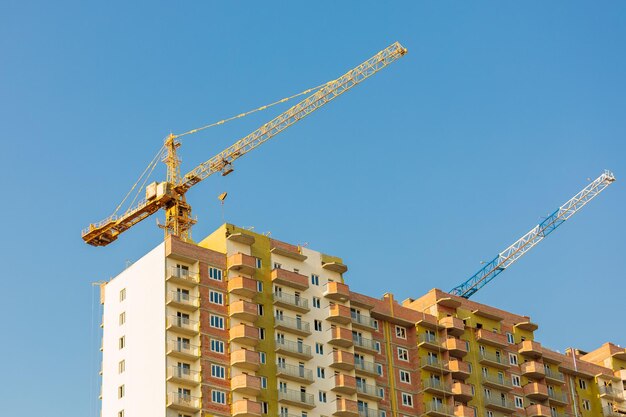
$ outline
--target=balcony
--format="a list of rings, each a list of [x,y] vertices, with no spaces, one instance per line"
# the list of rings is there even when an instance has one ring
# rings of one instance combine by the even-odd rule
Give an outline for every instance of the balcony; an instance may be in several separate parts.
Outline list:
[[[529,340],[525,340],[517,345],[519,353],[524,356],[536,359],[541,358],[543,354],[542,349],[540,343]]]
[[[287,340],[278,339],[276,340],[275,351],[278,353],[284,354],[301,359],[305,359],[307,360],[312,358],[311,347],[300,342],[295,342]]]
[[[252,346],[253,347],[257,345],[259,341],[259,330],[255,327],[243,324],[240,324],[235,326],[231,327],[230,334],[230,342],[233,342],[248,346]]]
[[[257,293],[257,281],[251,278],[240,276],[229,278],[228,283],[228,293],[238,295],[245,298],[253,298]]]
[[[167,355],[178,358],[188,360],[197,360],[200,356],[200,347],[182,341],[174,340],[169,340],[167,344]]]
[[[354,355],[350,352],[339,350],[333,350],[333,356],[332,361],[330,367],[343,370],[349,371],[354,369]]]
[[[622,389],[611,386],[600,385],[599,390],[600,398],[604,398],[608,400],[616,401],[620,402],[624,401],[623,391]],[[621,381],[620,384],[621,386]]]
[[[288,317],[287,316],[277,315],[275,318],[275,322],[274,327],[276,330],[280,330],[303,336],[307,336],[311,334],[310,327],[309,323],[300,319]]]
[[[357,398],[364,398],[375,401],[379,401],[383,398],[379,393],[379,388],[374,385],[362,383],[358,383],[356,386]]]
[[[194,413],[200,411],[201,407],[201,403],[200,398],[175,392],[171,392],[167,394],[167,407],[172,409]]]
[[[501,334],[486,330],[487,329],[478,329],[476,332],[476,340],[481,343],[501,348],[506,348],[509,344],[506,335]]]
[[[451,387],[452,393],[455,401],[463,402],[467,402],[473,399],[473,395],[471,386],[460,382],[454,382]]]
[[[563,373],[556,371],[553,370],[544,366],[545,373],[545,377],[546,381],[551,383],[563,385],[565,383],[565,379]]]
[[[284,391],[278,391],[278,400],[280,403],[292,405],[303,408],[310,409],[314,408],[315,404],[314,403],[313,395],[308,393],[294,390],[288,389]]]
[[[329,309],[329,314],[326,320],[335,323],[343,324],[347,324],[351,322],[351,310],[347,307],[342,305],[336,304],[332,304]]]
[[[172,315],[168,317],[167,324],[167,330],[174,331],[184,334],[191,335],[197,335],[199,331],[199,323],[186,317],[181,317]]]
[[[461,358],[467,355],[468,351],[466,342],[463,340],[455,338],[447,338],[444,344],[444,349],[448,349],[450,356]]]
[[[569,404],[568,398],[566,393],[562,393],[553,391],[548,391],[548,399],[551,404],[554,404],[558,406],[561,406]]]
[[[507,391],[513,389],[512,383],[508,378],[503,375],[494,376],[482,374],[482,384],[485,386],[494,388],[498,389],[502,389]]]
[[[384,414],[379,410],[367,407],[365,408],[361,408],[358,413],[359,417],[380,417]]]
[[[233,318],[246,321],[253,322],[258,318],[258,306],[255,304],[247,301],[239,300],[241,301],[236,301],[230,304],[229,309],[229,314],[231,318]]]
[[[373,376],[375,377],[379,375],[377,365],[373,362],[361,360],[356,360],[356,357],[354,365],[356,374],[360,374],[369,376]]]
[[[168,269],[166,275],[166,281],[171,282],[176,284],[187,285],[197,285],[200,280],[199,274],[188,271],[190,270],[179,268],[174,266]]]
[[[200,373],[196,371],[193,371],[187,368],[179,367],[174,365],[167,368],[167,381],[179,384],[191,386],[196,386],[200,384],[201,380]]]
[[[232,417],[261,417],[262,412],[261,403],[253,401],[246,399],[233,402],[232,407]]]
[[[357,350],[364,351],[370,353],[374,353],[378,352],[377,346],[376,342],[370,339],[364,338],[353,334],[353,338],[354,349]]]
[[[336,404],[336,410],[333,414],[333,416],[338,417],[358,417],[358,403],[355,401],[343,398],[337,399]]]
[[[447,334],[452,336],[459,337],[463,335],[465,330],[465,326],[462,320],[455,317],[447,316],[449,317],[444,317],[439,320],[439,325],[443,327],[447,330]]]
[[[480,352],[479,362],[484,365],[488,365],[496,368],[503,369],[508,369],[510,366],[508,358],[501,355],[490,353],[492,352]]]
[[[440,340],[437,336],[429,333],[418,334],[418,347],[422,347],[438,351],[444,349]]]
[[[424,411],[423,416],[438,417],[455,417],[455,408],[441,403],[431,401],[425,403]]]
[[[370,331],[376,330],[376,320],[368,316],[362,315],[351,311],[351,318],[352,324],[354,328],[359,328]]]
[[[231,378],[231,391],[245,395],[256,396],[260,394],[261,390],[261,386],[260,377],[250,375],[246,374],[241,374]]]
[[[527,398],[538,401],[543,401],[548,399],[548,390],[546,385],[536,382],[531,382],[526,384],[523,388],[524,394]]]
[[[458,405],[454,407],[454,416],[457,417],[476,417],[476,413],[474,409],[470,407],[463,405]]]
[[[523,376],[535,379],[540,379],[545,377],[545,369],[543,364],[536,361],[528,361],[530,362],[525,362],[521,364],[521,372]]]
[[[422,391],[437,395],[451,395],[452,393],[451,387],[450,385],[439,380],[432,378],[422,380]]]
[[[455,379],[463,380],[467,379],[470,375],[470,368],[468,363],[460,360],[455,359],[451,359],[448,363],[448,370],[452,373],[452,377]]]
[[[516,409],[514,402],[507,396],[498,396],[498,392],[494,392],[490,398],[484,398],[485,407],[494,410],[503,412],[509,414],[515,411]]]
[[[336,282],[328,282],[325,286],[323,295],[327,298],[335,301],[346,302],[350,297],[350,293],[348,285],[342,283]]]
[[[305,313],[310,311],[309,306],[308,300],[296,295],[288,294],[281,291],[273,293],[273,301],[274,305],[292,310],[298,312]]]
[[[227,260],[228,269],[231,271],[237,271],[244,274],[249,275],[253,275],[256,270],[256,258],[242,253],[237,253],[228,257]]]
[[[232,352],[230,356],[230,362],[231,366],[251,371],[257,371],[260,366],[260,357],[258,352],[245,349],[239,349]]]
[[[310,384],[314,382],[313,372],[309,369],[299,366],[282,363],[277,363],[277,376],[286,379],[296,382],[304,384]]]
[[[526,407],[526,416],[529,417],[551,417],[551,413],[550,408],[544,405],[536,404]]]
[[[626,408],[621,408],[614,405],[612,406],[606,406],[602,409],[604,417],[623,417],[626,413]]]
[[[357,388],[356,378],[352,376],[344,374],[338,374],[334,376],[334,380],[335,386],[330,390],[340,393],[350,395],[354,394],[356,392]]]
[[[171,307],[179,310],[194,311],[199,308],[199,298],[182,292],[176,291],[169,291],[167,295],[166,304]]]
[[[338,346],[346,348],[353,345],[352,335],[352,331],[350,329],[339,327],[332,327],[331,330],[331,337],[328,343],[332,345]]]
[[[278,268],[272,270],[270,276],[273,283],[277,285],[282,285],[301,290],[305,290],[309,288],[309,282],[308,277],[298,273]]]
[[[423,356],[420,361],[420,366],[422,369],[439,373],[449,373],[449,370],[447,368],[447,363],[444,362],[435,357],[429,356]]]

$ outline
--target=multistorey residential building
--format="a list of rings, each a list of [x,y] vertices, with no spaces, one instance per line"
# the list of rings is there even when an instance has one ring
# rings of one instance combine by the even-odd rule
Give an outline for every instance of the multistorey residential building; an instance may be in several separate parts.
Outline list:
[[[341,259],[226,224],[196,245],[170,236],[164,242],[102,287],[103,316],[102,417],[261,417],[266,415],[284,417],[544,417],[626,417],[624,394],[626,350],[608,343],[590,354],[572,349],[563,354],[545,348],[533,338],[538,326],[527,318],[433,289],[420,298],[397,302],[391,293],[377,299],[351,291],[342,278],[347,269]]]

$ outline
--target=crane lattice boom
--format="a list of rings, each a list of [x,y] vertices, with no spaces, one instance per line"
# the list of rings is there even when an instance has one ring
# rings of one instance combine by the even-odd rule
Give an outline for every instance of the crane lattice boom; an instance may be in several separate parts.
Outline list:
[[[450,294],[468,298],[488,283],[522,256],[593,199],[616,179],[610,171],[606,171],[539,224],[502,252],[466,281],[451,290]]]
[[[177,136],[171,135],[165,141],[166,155],[164,159],[168,169],[167,181],[150,185],[146,190],[146,198],[120,215],[113,215],[83,230],[82,237],[86,243],[96,246],[105,246],[117,239],[118,235],[161,209],[165,209],[166,215],[165,232],[186,239],[190,238],[190,230],[195,221],[191,216],[191,206],[186,202],[185,194],[191,187],[215,173],[220,171],[224,176],[232,171],[232,162],[249,152],[295,123],[307,116],[387,66],[408,52],[403,46],[396,42],[339,78],[326,84],[308,97],[213,157],[195,168],[181,178],[179,174],[179,160],[176,151],[180,143],[175,140]]]

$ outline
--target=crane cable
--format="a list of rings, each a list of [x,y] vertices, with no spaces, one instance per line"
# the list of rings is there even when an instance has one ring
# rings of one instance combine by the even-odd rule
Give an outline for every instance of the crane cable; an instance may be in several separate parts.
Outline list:
[[[337,80],[333,80],[305,90],[301,92],[266,105],[257,108],[216,122],[178,134],[173,134],[174,138],[178,138],[184,136],[196,133],[209,128],[229,122],[236,119],[241,118],[260,111],[265,110],[278,104],[284,103],[294,98],[298,97],[302,95],[307,94],[322,88],[330,84],[335,82]]]

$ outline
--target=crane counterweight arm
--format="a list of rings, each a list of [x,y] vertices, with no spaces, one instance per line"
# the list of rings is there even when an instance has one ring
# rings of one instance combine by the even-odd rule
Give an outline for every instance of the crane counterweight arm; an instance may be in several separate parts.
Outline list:
[[[551,233],[559,226],[577,212],[607,187],[616,180],[614,176],[610,171],[606,171],[544,220],[489,262],[475,274],[462,284],[452,289],[449,293],[455,295],[468,298],[488,283]]]
[[[184,176],[183,186],[187,189],[213,174],[222,171],[237,159],[310,114],[393,62],[407,53],[406,49],[397,42],[391,45],[363,63],[337,79],[328,83],[314,93],[264,125],[235,143],[225,150],[195,168]]]

